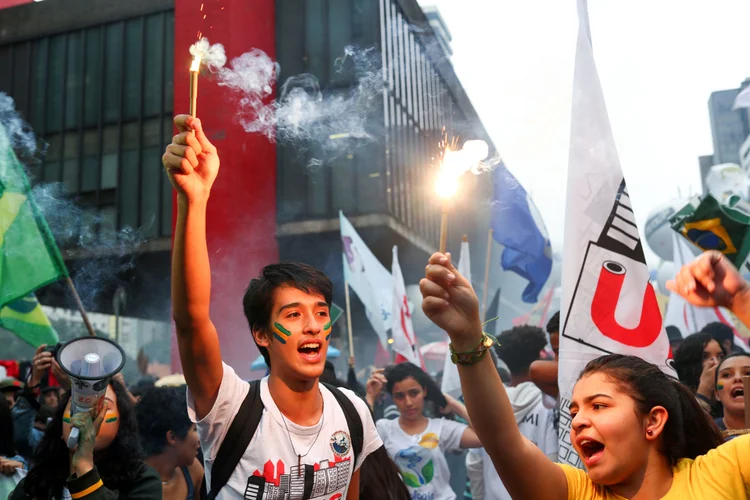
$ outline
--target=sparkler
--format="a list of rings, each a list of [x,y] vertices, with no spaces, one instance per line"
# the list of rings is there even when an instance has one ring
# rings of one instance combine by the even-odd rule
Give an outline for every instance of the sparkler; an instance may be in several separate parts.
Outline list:
[[[194,118],[196,117],[197,109],[198,80],[201,62],[201,53],[197,52],[194,56],[190,69],[190,89],[189,93],[190,99],[190,115]]]
[[[458,149],[458,137],[448,141],[446,134],[439,145],[441,161],[437,175],[436,190],[438,197],[442,200],[439,250],[442,254],[446,252],[447,242],[448,217],[451,206],[451,200],[458,190],[460,177],[469,170],[477,171],[477,168],[488,155],[488,146],[484,141],[474,140],[465,142],[462,149]]]

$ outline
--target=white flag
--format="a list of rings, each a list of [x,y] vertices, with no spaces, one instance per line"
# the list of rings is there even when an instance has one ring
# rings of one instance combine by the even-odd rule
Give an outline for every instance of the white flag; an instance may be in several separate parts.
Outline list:
[[[588,20],[586,0],[579,0],[579,28],[575,65],[565,231],[564,236],[562,322],[560,345],[559,384],[560,394],[559,462],[583,467],[570,441],[571,418],[568,409],[576,380],[587,362],[605,354],[616,353],[635,355],[655,364],[671,375],[676,376],[669,359],[669,345],[655,293],[650,283],[642,245],[617,153],[593,56]]]
[[[736,329],[728,319],[728,313],[720,307],[696,307],[689,304],[678,294],[671,291],[664,321],[665,326],[675,326],[684,337],[698,332],[710,323],[719,322],[731,327],[734,333],[734,344],[747,352],[748,348],[739,336]],[[694,254],[686,240],[675,232],[673,233],[674,265],[675,272],[679,272],[682,267],[694,260]]]
[[[750,108],[750,86],[747,86],[739,92],[736,98],[733,106],[733,110],[736,110],[744,108]]]
[[[410,308],[404,280],[398,259],[398,249],[395,245],[393,249],[392,272],[393,281],[392,298],[392,326],[393,350],[399,355],[418,366],[422,366],[421,358],[418,345],[412,324]]]
[[[350,287],[357,295],[365,306],[367,316],[383,347],[387,350],[387,330],[391,328],[391,309],[393,282],[391,275],[365,244],[349,221],[340,210],[340,220],[341,236],[343,247],[343,260],[344,276]]]
[[[451,361],[449,352],[447,352],[443,369],[443,376],[441,386],[441,391],[457,399],[461,394],[461,386],[457,366]],[[460,274],[466,278],[471,284],[471,269],[469,247],[468,241],[462,241],[457,268]]]

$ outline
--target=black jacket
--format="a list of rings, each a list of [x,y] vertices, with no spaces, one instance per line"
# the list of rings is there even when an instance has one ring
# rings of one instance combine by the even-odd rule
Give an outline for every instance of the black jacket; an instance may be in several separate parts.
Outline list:
[[[110,489],[102,482],[96,467],[81,477],[72,477],[68,478],[66,485],[73,498],[89,500],[114,500],[118,499],[137,500],[150,500],[162,498],[162,488],[161,479],[153,468],[144,464],[137,480],[130,490],[120,492]],[[25,478],[18,484],[8,500],[28,500],[29,498],[24,491]]]

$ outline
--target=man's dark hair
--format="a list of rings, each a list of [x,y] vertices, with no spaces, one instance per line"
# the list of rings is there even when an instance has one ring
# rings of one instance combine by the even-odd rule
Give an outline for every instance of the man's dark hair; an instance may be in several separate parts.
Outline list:
[[[251,331],[260,330],[268,332],[275,292],[279,287],[288,286],[295,288],[309,294],[319,294],[330,307],[332,301],[333,287],[329,278],[322,272],[306,264],[294,262],[286,262],[265,266],[261,272],[260,277],[252,279],[243,297],[243,309]],[[270,357],[266,348],[255,343],[269,368],[271,364]]]
[[[559,333],[560,323],[559,325],[560,316],[560,312],[558,311],[550,318],[546,325],[546,330],[548,334]]]
[[[727,341],[733,343],[734,336],[734,332],[732,328],[724,323],[718,322],[712,322],[703,327],[703,328],[700,332],[709,334],[723,346],[723,343]]]
[[[539,359],[541,350],[546,346],[547,342],[545,334],[541,328],[527,325],[522,325],[503,332],[499,335],[496,350],[497,354],[505,363],[508,367],[512,375],[524,375],[528,374],[531,363]]]
[[[186,394],[184,387],[153,387],[145,392],[136,407],[136,415],[141,445],[147,457],[155,456],[161,453],[167,445],[166,433],[171,430],[179,439],[185,439],[192,425],[187,413]]]

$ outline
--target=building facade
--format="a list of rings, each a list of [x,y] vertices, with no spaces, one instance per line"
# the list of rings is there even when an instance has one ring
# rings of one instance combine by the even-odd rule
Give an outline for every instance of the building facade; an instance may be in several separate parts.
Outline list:
[[[77,229],[59,232],[59,242],[74,278],[83,288],[88,309],[112,314],[114,291],[125,286],[129,297],[125,315],[165,321],[169,319],[169,255],[173,218],[173,193],[161,167],[161,154],[173,135],[172,115],[187,112],[189,48],[199,33],[225,46],[229,59],[257,47],[281,64],[280,83],[297,74],[310,73],[318,80],[322,95],[348,97],[361,83],[361,73],[338,66],[346,47],[374,48],[380,85],[366,110],[367,139],[354,137],[343,129],[319,142],[274,144],[259,134],[247,134],[233,117],[235,104],[209,74],[201,78],[198,112],[208,135],[219,149],[223,166],[213,192],[208,217],[208,233],[213,275],[212,315],[220,333],[224,358],[241,373],[247,373],[255,349],[239,303],[246,285],[263,265],[280,260],[300,260],[324,270],[334,280],[335,302],[344,304],[338,216],[341,209],[385,266],[390,268],[392,247],[396,244],[407,284],[417,284],[428,255],[438,247],[440,206],[432,193],[438,144],[445,135],[490,141],[446,56],[446,51],[416,0],[262,0],[249,9],[245,1],[156,0],[102,1],[93,10],[87,0],[52,0],[0,10],[0,90],[14,97],[18,109],[48,147],[46,155],[28,164],[36,183],[59,183],[65,199],[75,203],[76,217],[59,225]],[[474,263],[482,264],[489,217],[490,183],[468,174],[451,209],[449,249],[457,251],[462,233],[469,235]],[[357,298],[352,298],[358,358],[368,358],[375,338]],[[63,287],[50,286],[39,295],[44,304],[55,307],[73,307]],[[346,350],[342,323],[334,336]],[[104,270],[91,285],[90,269]],[[439,332],[421,331],[426,342]]]

